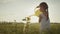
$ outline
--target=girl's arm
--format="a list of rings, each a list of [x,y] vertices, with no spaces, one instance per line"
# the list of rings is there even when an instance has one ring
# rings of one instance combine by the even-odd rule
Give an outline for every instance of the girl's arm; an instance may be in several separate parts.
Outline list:
[[[29,16],[28,17],[34,16],[34,14]]]
[[[39,24],[41,22],[42,16],[40,14],[39,19]]]

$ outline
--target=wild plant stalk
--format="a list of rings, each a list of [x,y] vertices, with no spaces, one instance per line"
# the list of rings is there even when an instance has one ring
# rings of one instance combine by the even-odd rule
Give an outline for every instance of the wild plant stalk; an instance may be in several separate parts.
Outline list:
[[[29,31],[30,19],[29,17],[26,17],[25,21],[27,22],[24,24],[23,34],[29,34]]]

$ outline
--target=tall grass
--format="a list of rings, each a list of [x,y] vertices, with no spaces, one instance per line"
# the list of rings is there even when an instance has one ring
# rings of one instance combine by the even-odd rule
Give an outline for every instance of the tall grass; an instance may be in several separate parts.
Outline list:
[[[0,23],[0,34],[23,34],[24,23],[13,23],[15,24],[11,23]],[[26,33],[30,34],[39,34],[39,24],[37,23],[31,23],[30,25],[29,32]],[[60,34],[60,23],[51,23],[51,31],[50,29],[51,34]]]

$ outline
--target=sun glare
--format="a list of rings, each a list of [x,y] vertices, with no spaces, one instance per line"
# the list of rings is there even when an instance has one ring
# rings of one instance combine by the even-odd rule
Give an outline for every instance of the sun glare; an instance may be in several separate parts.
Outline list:
[[[30,21],[33,23],[39,22],[38,21],[38,17],[36,16],[32,16]]]

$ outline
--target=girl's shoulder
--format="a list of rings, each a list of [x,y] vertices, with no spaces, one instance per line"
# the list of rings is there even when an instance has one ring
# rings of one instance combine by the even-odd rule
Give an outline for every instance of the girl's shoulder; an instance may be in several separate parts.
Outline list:
[[[42,13],[42,12],[38,7],[35,11],[35,13]]]
[[[41,8],[35,8],[34,11],[36,11],[40,9]]]
[[[38,9],[35,11],[35,15],[38,16],[42,14],[43,12],[39,10],[41,9]]]

